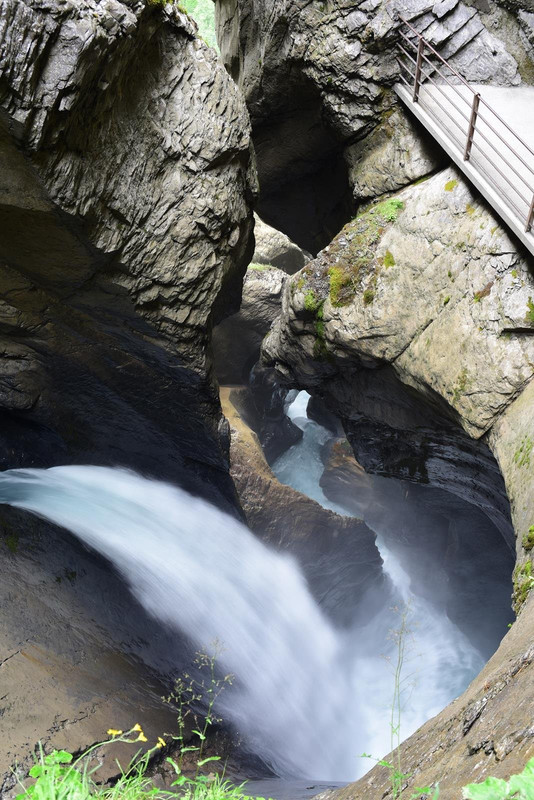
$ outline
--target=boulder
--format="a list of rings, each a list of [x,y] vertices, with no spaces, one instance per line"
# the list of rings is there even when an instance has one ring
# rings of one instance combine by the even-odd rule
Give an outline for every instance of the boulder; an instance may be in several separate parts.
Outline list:
[[[215,369],[219,382],[224,385],[247,383],[252,369],[258,360],[261,343],[280,311],[282,293],[287,277],[285,272],[269,265],[250,264],[245,276],[241,306],[238,312],[224,320],[214,328],[212,339]]]
[[[310,260],[311,256],[302,250],[283,233],[268,225],[255,214],[255,250],[253,256],[253,263],[274,266],[289,274],[293,274],[300,269]]]

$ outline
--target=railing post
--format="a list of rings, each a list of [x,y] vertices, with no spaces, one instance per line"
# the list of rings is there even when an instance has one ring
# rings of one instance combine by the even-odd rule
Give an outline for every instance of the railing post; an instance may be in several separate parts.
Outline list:
[[[478,114],[478,110],[480,101],[480,94],[476,93],[473,97],[470,120],[468,129],[466,146],[464,152],[464,161],[468,161],[470,157]]]
[[[529,232],[531,229],[532,225],[534,221],[534,194],[531,202],[526,224],[525,231],[525,232]]]
[[[421,85],[421,79],[422,61],[424,46],[424,40],[422,36],[420,36],[418,45],[416,65],[414,81],[413,101],[414,103],[418,101],[420,85]]]

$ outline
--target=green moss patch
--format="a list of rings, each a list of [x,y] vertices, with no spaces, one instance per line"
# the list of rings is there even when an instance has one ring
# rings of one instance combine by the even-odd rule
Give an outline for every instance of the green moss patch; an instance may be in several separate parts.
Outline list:
[[[532,550],[534,547],[534,525],[531,525],[528,530],[524,535],[522,539],[522,545],[525,550],[528,551]]]
[[[458,184],[458,181],[454,179],[447,182],[446,183],[444,187],[444,190],[451,193]]]
[[[384,267],[389,268],[395,265],[395,260],[392,254],[389,250],[387,250],[384,257]]]
[[[304,304],[305,310],[311,313],[316,313],[320,306],[322,306],[322,303],[316,295],[312,288],[306,292],[304,300]]]
[[[328,269],[330,301],[334,307],[341,307],[351,303],[357,292],[362,291],[362,281],[372,273],[376,276],[376,271],[381,265],[376,256],[376,246],[387,227],[396,221],[405,204],[397,198],[393,197],[374,205],[360,214],[343,229],[343,235],[336,238],[328,249],[329,258],[336,263]],[[382,262],[386,266],[393,266],[395,262],[392,254],[388,250]],[[371,287],[367,286],[364,293],[374,291]],[[364,302],[372,302],[368,293]]]
[[[531,463],[531,455],[534,442],[529,436],[524,436],[514,454],[513,459],[514,463],[519,467],[530,467]]]
[[[526,563],[515,568],[513,574],[513,607],[516,614],[519,612],[526,600],[534,584],[534,577],[532,573],[532,565],[531,561],[527,561]]]
[[[530,296],[529,297],[527,303],[527,312],[525,316],[525,321],[529,322],[530,324],[534,324],[534,302]]]

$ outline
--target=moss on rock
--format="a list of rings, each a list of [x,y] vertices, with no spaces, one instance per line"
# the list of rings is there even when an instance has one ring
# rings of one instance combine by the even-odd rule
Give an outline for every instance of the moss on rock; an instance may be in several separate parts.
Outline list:
[[[393,197],[374,205],[360,214],[346,226],[341,237],[329,247],[329,259],[336,258],[338,263],[328,269],[330,280],[330,301],[334,307],[341,307],[349,304],[361,288],[362,278],[378,268],[379,262],[376,256],[376,246],[388,225],[395,222],[404,205],[398,198]],[[388,250],[382,262],[387,267],[393,266],[395,262],[392,254]],[[374,299],[374,290],[366,289],[363,293],[366,305]],[[373,298],[369,297],[372,290]]]

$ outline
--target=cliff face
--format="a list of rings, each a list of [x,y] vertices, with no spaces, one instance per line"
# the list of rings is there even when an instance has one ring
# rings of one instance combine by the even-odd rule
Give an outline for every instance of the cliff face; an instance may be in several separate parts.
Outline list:
[[[437,168],[443,156],[398,107],[391,90],[398,68],[392,55],[398,24],[397,7],[423,31],[431,43],[441,48],[456,68],[470,81],[514,84],[531,75],[527,51],[533,52],[518,15],[502,9],[491,0],[477,5],[458,2],[427,3],[419,0],[407,4],[384,3],[379,0],[308,2],[304,0],[217,0],[218,39],[227,68],[244,92],[251,116],[261,190],[259,215],[289,235],[300,245],[315,253],[331,240],[364,199],[395,190]]]
[[[3,1],[0,36],[2,47],[2,138],[3,160],[1,216],[1,274],[3,359],[0,404],[5,414],[17,414],[17,424],[46,425],[46,438],[54,440],[54,463],[98,455],[100,461],[140,466],[159,475],[162,450],[180,472],[178,462],[194,457],[207,480],[231,498],[232,490],[221,474],[226,460],[217,435],[221,417],[206,354],[212,321],[238,308],[242,275],[250,255],[252,219],[250,203],[254,186],[247,114],[238,93],[211,50],[195,38],[192,22],[172,5],[146,5],[142,2],[22,3]],[[28,447],[24,459],[17,448],[5,461],[10,466],[28,463]],[[47,463],[36,444],[33,463]],[[140,442],[132,455],[131,440]],[[184,410],[177,420],[176,405]]]
[[[57,2],[0,0],[0,346],[0,464],[2,468],[77,463],[120,465],[170,480],[236,514],[242,513],[228,470],[228,438],[208,355],[212,324],[239,307],[242,277],[252,251],[252,199],[255,188],[248,115],[240,95],[214,53],[196,38],[193,23],[173,5],[97,0]],[[2,620],[0,628],[2,674],[6,691],[0,707],[8,747],[0,755],[0,793],[14,781],[9,766],[28,757],[34,742],[76,750],[102,738],[109,725],[128,730],[142,712],[151,736],[173,728],[173,714],[159,711],[162,690],[139,659],[163,672],[177,668],[177,646],[160,627],[139,608],[111,567],[53,527],[3,508],[0,521]]]
[[[534,630],[530,585],[530,527],[534,519],[534,481],[531,468],[533,415],[534,331],[531,310],[534,282],[531,263],[457,172],[450,168],[360,212],[318,257],[286,282],[281,314],[263,345],[263,361],[279,370],[288,384],[315,391],[340,416],[358,461],[369,471],[442,487],[476,504],[496,523],[508,543],[516,548],[517,565],[514,577],[514,604],[519,617],[502,645],[466,693],[403,745],[403,769],[413,775],[409,784],[424,785],[439,780],[443,792],[456,796],[463,784],[487,774],[507,775],[519,769],[532,747],[530,713],[522,701],[531,691],[529,644]],[[339,794],[344,798],[380,797],[388,784],[387,772],[379,770]],[[516,536],[509,524],[508,497]]]

